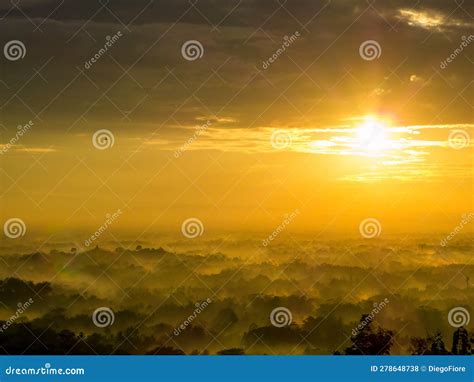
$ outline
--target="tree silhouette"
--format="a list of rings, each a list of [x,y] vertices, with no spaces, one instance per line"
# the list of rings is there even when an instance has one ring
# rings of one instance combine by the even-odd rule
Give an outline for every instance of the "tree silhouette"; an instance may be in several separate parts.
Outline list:
[[[113,347],[105,336],[98,334],[94,334],[88,337],[84,336],[81,332],[78,336],[69,330],[62,330],[57,332],[52,328],[48,328],[36,327],[30,323],[12,324],[0,337],[0,346],[4,353],[9,354],[42,355],[62,355],[69,354],[82,355],[109,354],[113,351]],[[0,321],[0,326],[5,322]]]
[[[351,337],[352,345],[345,350],[345,355],[386,355],[390,354],[390,349],[393,343],[393,332],[389,330],[386,330],[375,324],[372,320],[368,320],[368,315],[363,314],[360,320],[361,325],[366,325],[361,330]]]
[[[47,282],[35,283],[30,281],[26,281],[16,278],[8,278],[4,280],[0,280],[0,301],[4,304],[15,309],[16,310],[18,302],[26,302],[31,298],[38,299],[38,297],[45,298],[52,292],[51,284]]]
[[[471,346],[469,342],[469,336],[468,332],[464,327],[460,327],[455,331],[453,335],[452,354],[459,355],[467,355],[471,353]]]
[[[451,354],[447,351],[441,332],[438,330],[434,336],[429,336],[426,338],[416,337],[411,339],[410,351],[412,355],[444,355]]]
[[[411,338],[410,342],[411,342],[410,348],[409,350],[412,355],[421,355],[430,354],[431,339],[429,338],[413,337],[415,338]]]
[[[431,345],[431,354],[434,355],[445,355],[450,353],[446,350],[446,348],[440,330],[438,330],[435,336]]]

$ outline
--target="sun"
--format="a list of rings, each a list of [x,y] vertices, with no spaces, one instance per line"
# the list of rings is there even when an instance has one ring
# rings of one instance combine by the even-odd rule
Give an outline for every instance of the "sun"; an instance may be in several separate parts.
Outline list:
[[[387,150],[389,146],[388,132],[387,123],[373,116],[368,116],[364,118],[363,123],[357,126],[357,140],[358,146],[366,152],[375,154]]]

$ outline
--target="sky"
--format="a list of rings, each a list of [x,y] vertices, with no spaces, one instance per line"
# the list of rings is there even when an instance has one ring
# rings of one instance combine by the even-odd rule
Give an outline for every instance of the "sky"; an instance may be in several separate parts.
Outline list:
[[[473,192],[472,34],[474,7],[467,2],[443,1],[272,1],[116,1],[105,4],[94,1],[23,0],[18,3],[3,2],[0,6],[0,43],[4,48],[10,41],[21,41],[25,57],[13,60],[1,55],[0,110],[0,173],[2,222],[14,217],[24,221],[29,237],[96,230],[113,211],[123,211],[109,232],[117,238],[165,232],[180,235],[182,222],[192,217],[202,221],[204,234],[270,232],[294,211],[299,211],[287,230],[321,237],[332,232],[357,236],[360,222],[370,217],[379,220],[383,234],[406,232],[448,232],[473,210]],[[15,140],[20,125],[25,133]]]

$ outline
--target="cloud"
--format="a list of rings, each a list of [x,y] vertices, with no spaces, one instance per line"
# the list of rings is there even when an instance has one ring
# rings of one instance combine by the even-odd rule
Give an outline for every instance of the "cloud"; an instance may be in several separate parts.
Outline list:
[[[423,82],[424,80],[423,78],[415,74],[412,74],[409,79],[410,79],[410,82]]]
[[[285,148],[289,151],[306,152],[315,154],[366,155],[360,150],[360,145],[356,136],[358,131],[358,123],[354,125],[346,125],[323,128],[312,128],[306,127],[290,128],[260,127],[252,129],[240,128],[229,128],[213,126],[206,128],[189,148],[191,150],[199,150],[216,149],[224,151],[274,152],[275,148],[271,144],[271,137],[274,132],[282,131],[291,138],[291,144]],[[474,124],[440,124],[438,125],[424,125],[390,126],[385,128],[388,133],[394,136],[390,138],[394,150],[436,147],[444,147],[448,145],[447,140],[429,139],[429,133],[425,139],[413,139],[412,135],[419,135],[421,131],[463,129],[470,131],[474,128]],[[178,127],[176,127],[175,135],[169,132],[167,141],[150,139],[146,141],[146,145],[156,145],[170,150],[182,143],[183,135]],[[385,156],[391,157],[391,153]]]
[[[20,152],[35,153],[48,153],[55,152],[58,150],[57,149],[49,147],[23,147],[19,148],[17,148],[14,150]]]
[[[410,9],[400,9],[397,18],[402,21],[406,22],[408,25],[420,27],[426,29],[431,29],[441,31],[451,27],[451,28],[472,27],[472,21],[465,21],[435,10],[418,11]]]
[[[389,128],[393,148],[371,155],[388,164],[426,161],[432,149],[445,147],[447,137],[432,132],[454,127],[457,121],[469,121],[473,111],[466,101],[472,73],[470,62],[460,55],[440,76],[439,63],[458,45],[448,41],[442,33],[433,33],[425,44],[428,31],[449,30],[461,34],[472,22],[468,15],[473,7],[466,1],[460,8],[442,1],[432,1],[415,9],[407,9],[404,1],[365,3],[354,1],[317,2],[306,0],[284,3],[252,0],[221,2],[202,0],[193,5],[186,0],[173,1],[173,7],[164,1],[109,2],[105,8],[95,0],[31,1],[18,5],[30,20],[19,10],[9,5],[4,8],[0,31],[6,40],[19,39],[25,43],[27,50],[24,61],[4,63],[8,76],[3,79],[6,86],[1,109],[7,131],[13,131],[20,122],[37,116],[45,121],[43,127],[31,132],[31,150],[45,146],[43,137],[49,132],[66,146],[75,146],[78,133],[84,134],[84,140],[100,127],[123,133],[123,140],[142,143],[146,150],[176,150],[194,135],[192,130],[210,120],[210,124],[186,150],[215,150],[244,153],[265,153],[276,152],[269,141],[273,132],[280,128],[290,135],[292,142],[287,151],[319,155],[368,156],[354,138],[356,132],[352,123],[340,125],[341,117],[352,112],[363,115],[380,111],[394,114],[404,125]],[[280,47],[283,39],[297,29],[302,35],[264,72],[260,64]],[[204,47],[203,58],[190,63],[181,56],[181,45],[189,39],[198,39]],[[359,57],[359,45],[369,39],[377,39],[383,49],[379,60],[368,62]],[[125,35],[90,69],[84,69],[84,65],[119,29]],[[35,25],[41,25],[41,32],[35,31]]]
[[[21,2],[21,8],[37,26],[41,24],[42,32],[32,33],[35,27],[21,12],[13,10],[4,19],[0,31],[6,39],[20,39],[27,47],[26,58],[16,65],[8,62],[7,95],[11,96],[33,76],[21,93],[22,101],[14,97],[3,109],[7,124],[14,126],[21,115],[35,116],[31,112],[47,108],[49,123],[47,129],[57,129],[65,119],[72,124],[82,117],[93,123],[119,123],[129,121],[137,126],[153,126],[153,121],[167,121],[171,116],[184,126],[193,122],[198,109],[203,109],[202,115],[224,114],[240,124],[232,122],[235,127],[271,126],[278,122],[298,127],[305,119],[314,124],[335,124],[341,110],[345,113],[350,107],[378,107],[377,103],[382,101],[398,115],[418,118],[413,123],[423,122],[418,114],[432,115],[432,110],[444,108],[446,97],[454,97],[470,78],[470,63],[461,56],[450,70],[453,76],[435,76],[424,91],[416,92],[418,106],[398,107],[405,100],[411,99],[413,87],[397,79],[409,78],[414,73],[421,78],[430,78],[442,58],[440,52],[450,53],[454,47],[442,36],[435,34],[428,44],[421,44],[427,33],[421,28],[414,29],[405,22],[396,24],[397,34],[392,31],[389,24],[395,15],[406,20],[424,20],[419,14],[427,13],[427,20],[439,20],[433,15],[448,15],[451,9],[442,2],[432,2],[430,8],[401,13],[403,2],[377,3],[372,7],[358,2],[337,1],[316,4],[310,1],[286,2],[283,7],[278,2],[249,0],[225,2],[216,6],[214,1],[200,0],[194,7],[186,0],[177,0],[171,8],[161,1],[109,2],[104,10],[95,0],[75,1],[66,0],[62,5],[60,1],[41,1]],[[266,71],[260,70],[261,64],[280,46],[283,38],[298,29],[302,36]],[[369,64],[359,58],[358,48],[362,41],[374,38],[378,39],[383,51],[381,58]],[[124,36],[94,65],[73,81],[86,62],[105,44],[106,37],[114,34],[121,29]],[[191,63],[183,59],[180,52],[182,44],[189,39],[197,39],[204,45],[203,58]],[[469,115],[471,109],[467,107],[462,110],[444,110],[444,117],[448,121],[462,114]],[[458,20],[455,24],[465,25],[470,22],[466,14],[459,10],[448,20]],[[42,67],[47,62],[39,77],[33,69]],[[367,31],[368,25],[377,27],[377,33]],[[54,97],[72,81],[61,97]],[[362,94],[367,95],[371,100],[363,99]],[[128,30],[123,26],[131,22]]]

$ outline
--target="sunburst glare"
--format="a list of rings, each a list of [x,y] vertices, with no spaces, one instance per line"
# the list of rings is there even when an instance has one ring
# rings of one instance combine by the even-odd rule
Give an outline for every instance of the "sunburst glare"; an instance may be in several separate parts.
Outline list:
[[[358,125],[356,134],[358,146],[369,154],[377,155],[390,148],[390,143],[388,133],[388,123],[374,116],[367,116],[362,124]]]

